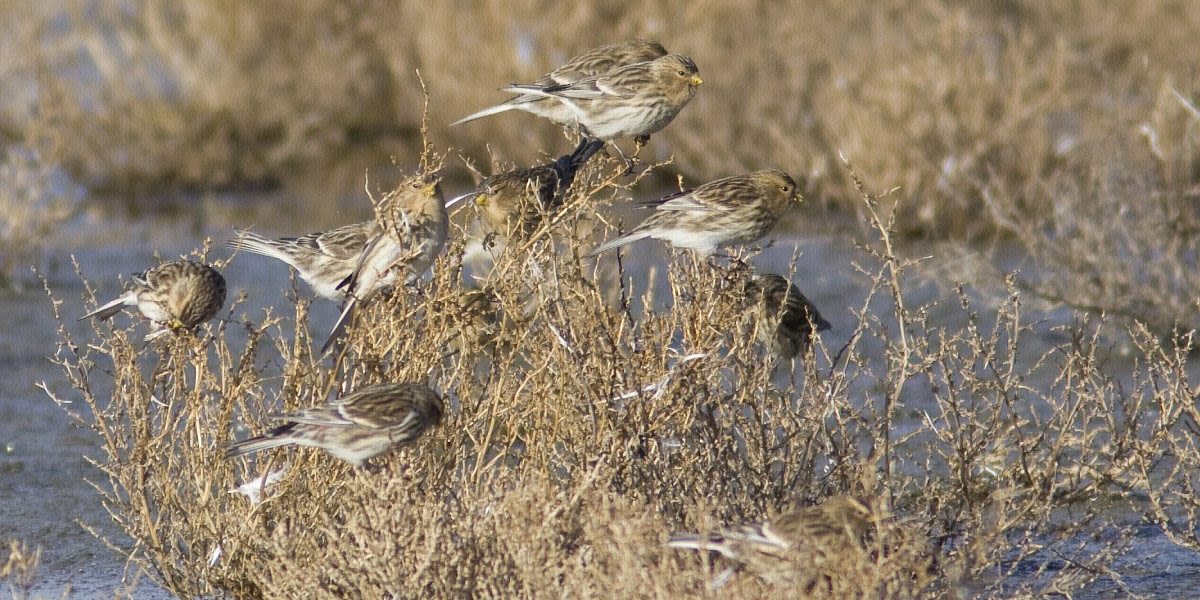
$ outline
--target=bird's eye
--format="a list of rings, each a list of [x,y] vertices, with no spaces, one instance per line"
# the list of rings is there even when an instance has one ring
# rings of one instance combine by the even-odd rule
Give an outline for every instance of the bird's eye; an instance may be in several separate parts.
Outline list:
[[[688,74],[683,70],[676,71],[680,77],[684,77]]]

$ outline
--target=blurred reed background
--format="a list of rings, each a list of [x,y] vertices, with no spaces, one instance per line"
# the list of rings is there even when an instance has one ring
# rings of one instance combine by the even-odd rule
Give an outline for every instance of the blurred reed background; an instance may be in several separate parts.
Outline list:
[[[430,137],[490,173],[493,161],[524,163],[570,148],[557,127],[522,113],[493,117],[451,129],[447,123],[504,98],[498,86],[535,78],[585,48],[641,35],[695,58],[706,82],[692,105],[650,144],[649,157],[674,160],[666,174],[679,173],[690,184],[771,164],[803,177],[807,199],[827,210],[805,212],[793,226],[832,232],[862,219],[837,219],[838,211],[857,212],[860,205],[838,157],[841,152],[874,186],[898,189],[900,230],[909,238],[976,243],[1015,238],[1039,269],[1024,286],[1059,302],[1143,318],[1164,333],[1190,316],[1200,283],[1191,269],[1168,269],[1162,259],[1195,262],[1198,126],[1195,43],[1200,17],[1187,2],[820,2],[528,2],[348,2],[340,0],[267,0],[262,2],[82,1],[35,3],[7,0],[0,3],[0,133],[5,148],[0,173],[0,266],[10,270],[87,200],[102,199],[137,214],[188,204],[213,192],[249,197],[259,193],[313,227],[364,216],[363,170],[412,164],[419,149],[422,75],[430,93]],[[448,175],[466,184],[472,175],[461,162],[451,161]]]

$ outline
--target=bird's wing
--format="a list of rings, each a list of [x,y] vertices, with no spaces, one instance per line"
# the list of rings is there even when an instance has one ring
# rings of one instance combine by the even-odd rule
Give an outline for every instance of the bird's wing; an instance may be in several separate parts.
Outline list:
[[[339,413],[345,420],[364,426],[376,428],[409,428],[418,417],[411,402],[406,402],[401,398],[397,398],[391,394],[374,394],[363,396],[359,396],[350,401],[337,404]]]
[[[277,419],[289,422],[319,425],[348,425],[354,423],[342,415],[337,405],[326,404],[281,415],[273,415]]]
[[[353,224],[334,229],[314,236],[313,241],[321,253],[342,260],[349,260],[360,256],[367,244],[367,227],[363,224]]]
[[[701,187],[691,190],[681,192],[662,198],[655,202],[647,203],[648,206],[654,206],[657,211],[680,211],[729,212],[730,208],[720,203],[713,202]]]

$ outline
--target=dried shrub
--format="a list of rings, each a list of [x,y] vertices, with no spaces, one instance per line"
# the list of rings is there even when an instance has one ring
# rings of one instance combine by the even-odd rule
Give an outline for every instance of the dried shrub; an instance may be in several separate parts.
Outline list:
[[[0,566],[0,579],[7,580],[10,593],[14,600],[24,600],[28,598],[36,577],[41,554],[41,547],[31,550],[25,543],[15,540],[11,540],[9,546],[9,553],[6,562]]]
[[[589,164],[558,219],[521,244],[493,248],[486,278],[474,284],[492,296],[492,303],[464,303],[464,242],[454,241],[426,281],[368,303],[338,357],[315,355],[305,300],[283,315],[228,317],[201,334],[138,348],[135,333],[99,325],[95,342],[81,344],[64,334],[56,359],[91,412],[74,415],[99,434],[103,453],[93,459],[106,478],[96,483],[109,512],[130,540],[108,543],[179,597],[676,597],[713,594],[709,582],[727,563],[665,548],[671,530],[710,531],[845,492],[868,500],[876,521],[867,551],[835,556],[839,570],[820,586],[763,580],[748,571],[734,576],[720,597],[935,597],[963,593],[984,598],[1070,595],[1100,577],[1124,585],[1112,565],[1133,537],[1113,512],[1131,509],[1160,523],[1179,547],[1195,549],[1197,431],[1185,351],[1136,329],[1137,357],[1126,374],[1108,370],[1100,323],[1054,326],[1063,341],[1046,348],[1032,339],[1052,326],[1027,320],[1016,282],[998,308],[977,308],[968,288],[922,304],[909,301],[907,286],[915,263],[895,253],[896,214],[852,176],[873,233],[860,268],[872,284],[844,348],[819,343],[801,361],[780,361],[762,348],[737,296],[739,270],[676,254],[660,286],[618,266],[578,258],[595,204],[620,197],[612,159]],[[360,470],[307,449],[268,452],[251,459],[226,460],[221,445],[266,426],[268,414],[314,404],[334,394],[379,381],[424,381],[445,394],[451,407],[443,424],[415,444]],[[247,482],[264,488],[256,499],[230,491]]]

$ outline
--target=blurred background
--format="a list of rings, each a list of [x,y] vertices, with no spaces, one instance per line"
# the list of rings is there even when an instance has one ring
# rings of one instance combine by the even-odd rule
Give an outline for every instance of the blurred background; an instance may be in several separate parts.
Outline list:
[[[710,2],[605,1],[585,4],[528,1],[424,3],[329,0],[198,1],[194,2],[74,0],[52,3],[0,0],[0,272],[11,273],[39,259],[42,247],[62,244],[62,225],[85,214],[87,236],[104,236],[114,216],[138,219],[174,214],[194,221],[198,232],[209,222],[271,223],[282,232],[306,231],[366,216],[364,172],[386,187],[392,163],[411,170],[420,147],[423,78],[429,94],[429,137],[436,147],[450,149],[450,188],[469,186],[472,176],[459,155],[489,175],[495,161],[526,164],[571,148],[559,128],[529,115],[509,113],[449,129],[452,120],[507,98],[497,88],[511,81],[531,81],[572,56],[594,46],[637,37],[653,38],[695,59],[706,82],[692,104],[650,143],[649,158],[674,160],[647,195],[683,176],[687,185],[772,164],[802,177],[810,205],[793,226],[818,231],[853,229],[860,204],[838,156],[843,154],[876,192],[895,188],[900,227],[907,239],[967,243],[968,255],[1000,240],[1014,241],[1037,267],[1023,283],[1038,294],[1086,309],[1102,308],[1148,320],[1164,333],[1194,314],[1195,270],[1168,267],[1194,264],[1200,115],[1196,81],[1200,16],[1187,1],[1053,2],[1026,1]]]
[[[418,2],[347,0],[64,0],[56,2],[0,0],[0,284],[0,312],[13,329],[0,335],[0,362],[19,375],[0,385],[0,435],[9,455],[0,469],[36,494],[65,498],[60,505],[24,504],[27,525],[0,527],[0,535],[43,541],[77,525],[61,517],[93,494],[78,483],[88,468],[82,459],[62,462],[61,447],[88,448],[33,383],[45,377],[55,327],[31,264],[70,298],[83,288],[70,270],[71,255],[80,255],[85,272],[117,290],[116,275],[149,267],[157,250],[164,256],[189,251],[208,235],[222,241],[236,224],[276,235],[304,233],[369,217],[364,174],[377,190],[414,167],[421,148],[423,81],[428,94],[428,137],[434,147],[449,151],[447,193],[463,192],[474,181],[468,162],[488,175],[500,164],[530,164],[573,148],[559,127],[529,115],[509,112],[450,129],[448,122],[507,98],[499,86],[535,79],[572,56],[595,46],[644,36],[695,59],[705,82],[695,99],[643,152],[643,157],[673,162],[634,189],[634,196],[655,196],[681,178],[688,185],[765,166],[781,167],[800,178],[808,203],[787,226],[805,257],[803,286],[835,324],[850,328],[846,275],[853,270],[853,240],[866,234],[862,201],[840,157],[851,163],[872,192],[896,190],[882,201],[897,219],[904,254],[929,258],[918,267],[942,285],[972,284],[984,301],[1008,297],[1003,279],[1010,274],[1028,301],[1145,323],[1165,338],[1199,327],[1200,84],[1200,12],[1190,0],[1061,1],[1020,0],[602,1],[583,3],[517,0]],[[282,265],[240,261],[231,277],[263,306],[277,299],[266,292],[288,285]],[[94,565],[88,557],[106,551],[94,542],[61,565]]]

